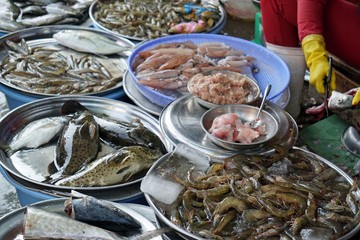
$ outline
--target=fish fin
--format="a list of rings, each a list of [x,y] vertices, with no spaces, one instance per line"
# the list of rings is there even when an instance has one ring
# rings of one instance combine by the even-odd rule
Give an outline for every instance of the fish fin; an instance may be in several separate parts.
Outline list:
[[[58,172],[58,168],[56,166],[55,161],[51,161],[53,162],[49,163],[48,167],[47,170],[48,168],[48,173],[51,175],[56,174],[54,173]]]
[[[69,100],[64,103],[61,108],[61,114],[64,115],[75,114],[73,113],[89,110],[85,107],[79,102],[75,100]]]

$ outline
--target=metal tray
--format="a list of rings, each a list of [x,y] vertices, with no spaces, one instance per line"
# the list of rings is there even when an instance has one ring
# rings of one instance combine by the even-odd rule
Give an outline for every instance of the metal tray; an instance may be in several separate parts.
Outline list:
[[[100,29],[119,36],[135,41],[140,41],[149,40],[146,38],[140,38],[132,36],[126,35],[121,34],[115,31],[113,31],[105,27],[98,22],[95,18],[95,13],[97,9],[97,1],[94,1],[91,5],[89,9],[89,17],[92,21],[93,22],[93,26]],[[220,32],[225,26],[227,19],[227,15],[225,10],[223,6],[219,5],[220,14],[220,18],[218,22],[209,30],[208,29],[207,33],[213,33],[215,34]]]
[[[124,75],[123,84],[123,88],[125,92],[126,95],[138,106],[147,112],[152,114],[156,116],[159,116],[163,108],[163,107],[157,105],[148,100],[137,88],[129,72],[127,70]]]
[[[127,70],[124,75],[123,84],[123,88],[125,92],[126,95],[138,106],[147,112],[152,114],[159,117],[161,112],[164,108],[153,103],[149,100],[137,89],[136,85],[129,72]],[[277,99],[271,102],[273,102],[283,109],[288,105],[290,98],[290,91],[288,87],[283,94]]]
[[[8,57],[8,51],[4,43],[8,40],[15,42],[19,42],[21,39],[25,39],[30,47],[39,46],[45,46],[49,47],[58,45],[57,41],[52,37],[52,35],[62,30],[84,30],[93,32],[99,34],[112,40],[117,41],[120,45],[125,46],[129,46],[133,47],[134,43],[126,39],[119,36],[115,36],[107,32],[87,27],[64,25],[57,25],[55,26],[46,26],[29,28],[14,32],[0,37],[0,63]],[[55,96],[60,94],[53,94],[39,93],[21,88],[10,83],[3,78],[0,78],[0,83],[18,91],[32,94],[36,96]],[[116,63],[116,70],[124,72],[127,70],[127,57],[123,57],[119,55],[115,56],[107,56],[106,62],[109,59],[113,59]],[[109,89],[102,91],[92,93],[88,93],[84,94],[79,93],[76,95],[105,95],[113,91],[122,87],[123,83],[122,81],[115,86]],[[101,56],[93,56],[99,59]],[[74,51],[69,49],[68,52]]]
[[[129,214],[141,223],[143,232],[153,230],[159,228],[158,222],[152,209],[146,206],[138,204],[126,203],[114,203],[114,205]],[[23,207],[7,214],[0,218],[0,239],[5,240],[14,240],[17,235],[21,234],[24,217],[24,212],[26,207]],[[50,212],[65,215],[64,210],[64,201],[68,198],[61,198],[59,199],[42,201],[31,205]],[[159,240],[164,239],[160,236],[153,239]]]
[[[72,100],[76,100],[93,112],[99,114],[104,114],[114,119],[129,122],[134,118],[139,118],[144,126],[160,137],[168,152],[172,150],[172,145],[164,136],[161,131],[157,119],[142,110],[136,106],[126,103],[110,99],[92,96],[71,96],[67,96],[46,98],[25,104],[11,111],[2,118],[0,122],[0,146],[7,146],[18,129],[22,126],[34,120],[51,116],[59,116],[61,107],[65,101]],[[110,185],[112,186],[92,187],[71,187],[57,186],[43,182],[36,176],[30,175],[29,170],[23,165],[11,158],[6,157],[5,153],[1,149],[0,154],[0,163],[4,169],[19,178],[29,183],[34,184],[40,188],[46,187],[53,190],[69,192],[72,189],[85,190],[93,192],[96,191],[116,189],[129,185],[138,183],[142,179],[143,175],[139,175],[137,179],[129,183]],[[45,167],[53,160],[44,158],[42,161]],[[41,166],[37,166],[40,173]]]
[[[170,220],[165,216],[163,211],[161,211],[159,206],[163,205],[148,194],[144,193],[146,200],[150,206],[154,211],[156,215],[159,220],[159,222],[162,227],[169,226],[175,230],[177,234],[174,234],[173,238],[170,237],[170,239],[178,239],[197,240],[207,240],[199,236],[191,233],[185,229],[182,228],[176,225]],[[299,151],[303,157],[310,156],[308,157],[316,159],[324,163],[338,172],[338,174],[342,176],[349,184],[353,184],[353,180],[350,176],[337,166],[331,162],[327,160],[316,154],[298,147],[294,147],[289,151]],[[344,235],[337,240],[347,240],[352,239],[353,236],[359,232],[360,228],[360,224],[358,224],[350,231],[345,235]],[[156,170],[161,164],[167,160],[170,155],[169,153],[158,160],[150,169],[147,174],[151,174],[156,171]],[[358,189],[357,193],[359,196],[360,192]]]
[[[177,99],[166,107],[161,113],[159,120],[161,129],[167,138],[175,145],[179,143],[185,143],[212,156],[221,156],[219,157],[234,155],[234,151],[227,150],[216,145],[211,141],[201,127],[200,121],[201,117],[208,109],[204,108],[195,100],[193,96],[185,96]],[[266,145],[261,147],[242,150],[241,153],[251,154],[256,153],[268,153],[274,150],[271,144],[279,144],[290,149],[295,143],[298,136],[298,128],[294,119],[277,105],[267,100],[264,109],[272,115],[277,121],[279,126],[279,130],[275,137]],[[259,106],[260,97],[253,105]]]

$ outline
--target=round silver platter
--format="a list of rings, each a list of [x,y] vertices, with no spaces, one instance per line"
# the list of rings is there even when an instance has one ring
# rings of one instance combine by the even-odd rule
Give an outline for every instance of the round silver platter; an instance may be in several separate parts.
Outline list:
[[[11,111],[1,119],[0,140],[1,146],[7,146],[10,142],[12,137],[20,127],[35,120],[51,116],[59,116],[61,107],[67,100],[74,100],[78,101],[87,108],[93,112],[99,114],[104,114],[112,118],[120,121],[129,122],[135,118],[139,118],[145,126],[159,137],[166,147],[167,151],[171,151],[173,146],[171,144],[162,133],[157,119],[142,110],[137,106],[127,103],[95,96],[72,96],[68,95],[58,97],[46,98],[23,105]],[[85,193],[93,195],[105,192],[114,193],[120,190],[125,190],[124,195],[127,190],[136,195],[139,191],[139,184],[144,174],[139,175],[134,181],[107,186],[89,187],[73,187],[57,186],[49,183],[43,182],[43,178],[49,164],[52,160],[51,155],[42,159],[37,158],[38,164],[31,161],[31,165],[25,165],[27,161],[33,159],[18,159],[13,156],[7,157],[2,149],[0,152],[0,164],[9,174],[13,178],[18,182],[29,187],[52,193],[57,193],[70,192],[71,189],[80,190]],[[37,168],[33,169],[29,166],[34,166]]]
[[[143,232],[157,229],[159,226],[158,222],[155,217],[154,211],[149,207],[142,205],[138,204],[126,203],[114,203],[115,206],[126,212],[136,219],[142,226],[142,230]],[[21,234],[24,219],[24,215],[25,207],[19,209],[9,213],[0,218],[0,239],[9,240],[13,240],[17,235]],[[64,203],[67,198],[58,198],[60,199],[48,200],[42,201],[31,205],[33,206],[53,213],[61,214],[65,215],[64,210]],[[155,240],[159,240],[163,239],[161,236],[153,238]]]
[[[135,41],[139,41],[150,40],[146,38],[142,38],[121,34],[119,32],[113,31],[107,28],[102,25],[96,20],[95,15],[97,9],[98,1],[94,1],[91,5],[89,9],[89,18],[92,20],[94,27],[98,28],[107,32],[113,34],[129,39]],[[219,4],[220,18],[218,21],[212,28],[207,31],[207,33],[219,33],[224,27],[226,23],[227,19],[227,15],[225,9],[220,5]]]
[[[201,240],[207,240],[204,238],[189,232],[187,229],[180,227],[176,225],[169,219],[165,216],[162,208],[163,204],[155,199],[150,194],[144,193],[146,199],[151,208],[153,209],[156,215],[159,219],[159,222],[162,227],[169,226],[177,232],[170,237],[170,233],[166,235],[171,239]],[[333,163],[318,155],[307,150],[294,146],[289,152],[297,152],[301,157],[305,159],[312,158],[322,162],[329,167],[333,169],[339,174],[352,186],[354,179]],[[360,224],[358,224],[346,234],[340,237],[338,240],[346,240],[353,239],[352,237],[359,232],[360,228]],[[147,173],[149,175],[156,171],[157,168],[169,158],[170,154],[165,155],[156,162]],[[360,193],[358,189],[356,194]]]
[[[227,150],[218,146],[211,141],[201,127],[200,122],[201,116],[208,110],[200,105],[194,98],[195,97],[189,95],[177,99],[171,103],[161,112],[159,120],[161,129],[165,136],[175,145],[179,143],[184,143],[207,154],[216,157],[230,156],[234,154],[234,151]],[[279,144],[290,149],[295,143],[298,136],[298,128],[294,119],[286,112],[277,105],[268,101],[265,103],[264,110],[270,113],[276,120],[279,126],[279,130],[274,139],[264,146],[256,148],[242,150],[241,153],[248,154],[259,153],[269,153],[274,151],[273,144]],[[259,106],[261,98],[253,104]]]
[[[52,36],[56,33],[63,30],[84,30],[93,32],[99,34],[112,40],[117,42],[120,46],[128,46],[132,47],[136,45],[125,38],[120,37],[101,30],[98,30],[93,28],[77,26],[65,25],[57,25],[53,26],[48,26],[36,27],[25,29],[8,34],[0,38],[0,64],[8,57],[8,51],[4,43],[9,40],[10,41],[18,42],[22,39],[26,40],[26,43],[31,47],[55,47],[60,45],[57,42]],[[121,56],[120,55],[108,56],[105,58],[91,54],[99,60],[110,62],[112,63],[111,73],[118,73],[122,72],[124,73],[127,69],[127,57]],[[8,81],[1,77],[0,82],[1,83],[11,88],[24,92],[36,95],[43,96],[54,96],[54,94],[39,93],[21,88],[8,82]],[[76,95],[103,95],[108,93],[122,86],[123,82],[121,81],[116,85],[112,88],[97,92],[83,94],[79,93]],[[72,53],[80,55],[85,55],[78,52],[64,48],[67,50],[60,50],[68,53]]]
[[[137,89],[136,85],[129,72],[127,70],[124,75],[123,84],[123,88],[127,96],[138,106],[147,112],[152,114],[156,116],[159,116],[161,112],[164,108],[153,103],[148,99]],[[280,108],[284,108],[288,105],[290,98],[290,91],[288,87],[281,96],[276,100],[275,104],[277,104]]]

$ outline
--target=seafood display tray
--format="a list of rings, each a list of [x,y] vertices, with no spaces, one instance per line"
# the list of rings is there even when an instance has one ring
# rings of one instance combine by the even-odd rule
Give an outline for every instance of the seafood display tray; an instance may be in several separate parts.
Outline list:
[[[154,211],[150,207],[138,204],[126,203],[120,203],[122,204],[115,203],[116,206],[122,210],[128,213],[137,220],[139,221],[142,226],[143,231],[149,231],[154,229],[159,228],[159,224],[155,216]],[[7,240],[13,240],[19,234],[21,234],[24,217],[25,206],[7,214],[0,218],[0,239]],[[64,210],[64,202],[67,198],[58,198],[60,199],[47,200],[32,204],[32,206],[48,211],[52,213],[63,214],[65,215]],[[153,240],[161,240],[161,237],[157,237]]]
[[[142,44],[135,49],[128,59],[129,72],[134,80],[137,88],[145,97],[155,104],[164,107],[177,98],[179,94],[177,94],[173,91],[164,93],[139,83],[135,73],[131,68],[140,52],[151,49],[162,44],[178,42],[183,42],[190,41],[196,44],[211,42],[219,42],[229,46],[233,49],[242,50],[247,55],[255,58],[255,66],[259,71],[255,73],[248,73],[248,75],[252,74],[252,76],[257,82],[262,93],[268,84],[272,84],[272,89],[267,99],[271,101],[277,101],[288,88],[290,80],[290,75],[288,67],[281,58],[264,47],[244,39],[216,34],[179,34],[181,35],[168,36],[148,41]]]
[[[93,23],[92,26],[99,29],[106,31],[112,34],[120,36],[131,40],[135,42],[140,42],[145,40],[149,40],[146,38],[140,38],[128,35],[124,35],[117,32],[109,29],[100,24],[95,18],[95,14],[97,6],[97,1],[94,1],[91,5],[89,9],[89,17]],[[227,15],[225,9],[220,5],[219,4],[220,18],[214,26],[205,33],[211,33],[215,34],[220,33],[225,26],[226,24],[227,19]]]
[[[188,144],[194,148],[207,154],[216,157],[221,157],[233,155],[236,151],[227,150],[214,144],[201,127],[200,118],[208,109],[204,108],[195,100],[193,96],[184,96],[174,101],[163,110],[159,118],[161,130],[168,139],[175,145],[182,143]],[[289,149],[295,144],[298,136],[298,128],[294,119],[286,112],[277,105],[267,100],[264,109],[264,110],[270,113],[276,120],[280,127],[278,132],[272,140],[267,145],[255,148],[241,150],[239,152],[247,154],[262,153],[269,153],[273,151],[273,144],[279,144]],[[258,106],[261,98],[252,105]]]
[[[0,62],[3,62],[8,56],[8,51],[5,45],[6,41],[18,42],[22,39],[26,40],[29,47],[52,47],[57,45],[56,41],[52,36],[56,33],[63,30],[85,30],[93,32],[117,42],[123,46],[134,46],[133,42],[119,36],[115,36],[106,32],[92,28],[66,25],[59,25],[57,26],[48,26],[36,27],[22,30],[8,34],[0,38]],[[39,93],[21,88],[10,83],[3,78],[0,78],[1,90],[5,93],[9,103],[9,107],[12,109],[24,103],[47,97],[55,96],[59,96],[59,94],[53,94]],[[108,89],[101,91],[92,93],[76,94],[79,95],[88,95],[101,96],[114,99],[119,99],[125,95],[125,94],[122,88],[123,82],[121,81],[116,85]],[[127,69],[127,57],[109,56],[109,60],[114,58],[116,65],[112,66],[118,72],[125,72]],[[93,55],[98,59],[101,57]],[[72,53],[70,49],[68,53]]]
[[[138,106],[147,112],[152,114],[156,116],[160,116],[161,112],[164,108],[153,103],[149,100],[137,89],[136,85],[129,72],[128,70],[124,75],[123,86],[123,88],[127,96]],[[281,108],[283,109],[288,105],[290,98],[290,91],[288,87],[284,92],[276,101],[271,101],[276,104]]]
[[[59,116],[61,107],[67,100],[74,100],[79,102],[91,111],[98,114],[104,114],[112,118],[122,121],[129,122],[135,118],[140,119],[144,126],[157,135],[163,143],[167,151],[172,151],[172,145],[161,132],[158,121],[151,115],[143,111],[138,107],[130,104],[110,99],[92,96],[64,96],[38,100],[24,105],[11,111],[3,117],[0,123],[2,127],[0,131],[1,138],[0,141],[1,146],[7,146],[15,132],[22,126],[35,120],[52,116]],[[39,180],[39,176],[46,168],[52,159],[44,159],[40,162],[45,166],[40,165],[36,166],[33,161],[28,161],[33,165],[23,165],[25,159],[17,160],[7,157],[2,150],[0,157],[0,164],[8,172],[31,185],[35,189],[41,189],[45,188],[61,192],[68,192],[72,189],[76,189],[80,191],[88,191],[89,194],[104,191],[109,191],[116,192],[125,187],[131,186],[140,182],[143,176],[142,173],[130,182],[108,186],[90,187],[72,187],[58,186],[43,182]]]
[[[145,193],[145,197],[147,201],[150,206],[154,211],[161,227],[169,226],[174,229],[177,233],[174,233],[172,239],[169,234],[170,239],[202,240],[206,240],[207,239],[191,233],[185,229],[180,227],[176,225],[171,221],[164,215],[164,211],[161,209],[162,203],[158,201],[149,194]],[[316,159],[321,162],[325,164],[329,167],[333,169],[345,179],[349,184],[353,184],[353,180],[350,176],[337,166],[331,162],[324,158],[316,154],[298,147],[294,146],[290,151],[296,152],[297,150],[301,156],[306,158],[307,156],[311,159]],[[354,240],[359,238],[352,238],[356,235],[357,237],[360,229],[360,223],[355,226],[346,234],[337,239],[342,240]],[[167,160],[170,155],[165,155],[156,162],[151,168],[147,174],[152,174],[163,163]],[[173,169],[170,168],[170,172],[173,172]],[[359,189],[356,194],[360,194]],[[162,171],[166,171],[163,168]]]
[[[28,181],[21,179],[7,171],[0,166],[0,173],[11,185],[15,187],[19,202],[21,206],[25,206],[31,204],[33,204],[40,201],[70,196],[70,192],[61,191],[45,187],[41,187]],[[116,189],[93,191],[81,190],[82,193],[101,199],[115,202],[136,203],[144,204],[145,200],[143,194],[140,190],[140,183],[136,183],[134,184]]]

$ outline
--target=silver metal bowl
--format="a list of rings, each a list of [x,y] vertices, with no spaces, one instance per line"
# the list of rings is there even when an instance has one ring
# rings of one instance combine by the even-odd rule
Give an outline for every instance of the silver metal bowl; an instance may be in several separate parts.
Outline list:
[[[234,104],[232,105],[224,105],[210,109],[203,114],[201,118],[201,125],[202,129],[206,132],[207,137],[211,139],[213,142],[219,146],[229,150],[236,150],[236,151],[249,149],[263,146],[270,142],[270,141],[277,133],[279,128],[278,123],[273,116],[266,111],[263,110],[259,116],[261,124],[265,125],[266,135],[261,135],[257,138],[251,143],[243,143],[226,141],[216,137],[212,135],[209,131],[215,118],[221,115],[229,113],[233,113],[237,114],[240,119],[243,123],[249,122],[255,119],[258,112],[259,108],[254,106],[242,104]]]
[[[348,151],[360,157],[360,131],[358,131],[355,127],[351,126],[349,126],[344,132],[342,135],[341,140],[344,146],[346,147]]]
[[[210,71],[202,73],[204,76],[208,76],[213,75],[217,73],[222,73],[226,75],[229,79],[234,81],[238,81],[245,78],[248,84],[245,88],[246,91],[249,91],[250,94],[248,95],[240,101],[236,102],[231,102],[230,99],[225,103],[228,104],[250,104],[257,100],[259,98],[260,94],[260,90],[259,86],[256,81],[252,78],[246,75],[239,73],[231,71],[223,70],[218,70],[216,71]],[[224,104],[218,104],[215,99],[210,99],[210,101],[205,100],[200,97],[197,93],[193,91],[194,79],[195,81],[196,77],[192,77],[189,81],[187,87],[188,87],[188,91],[194,96],[196,101],[201,105],[206,108],[212,108],[223,105]],[[224,92],[224,95],[226,95],[226,92]]]

